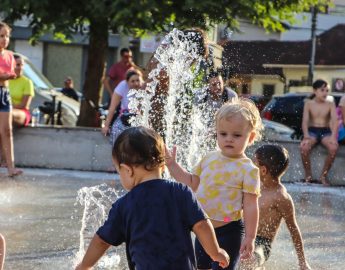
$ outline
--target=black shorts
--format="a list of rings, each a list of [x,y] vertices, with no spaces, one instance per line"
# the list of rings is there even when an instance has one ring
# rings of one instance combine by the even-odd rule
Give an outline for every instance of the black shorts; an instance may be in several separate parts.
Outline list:
[[[1,86],[0,87],[0,112],[10,112],[12,108],[10,95],[9,93],[9,89],[7,87]]]
[[[258,261],[262,261],[262,263],[268,260],[269,257],[271,253],[271,246],[272,242],[270,239],[257,235],[255,241],[255,249],[254,253],[258,260]],[[262,248],[264,258],[261,258],[262,255],[258,252],[257,253],[258,248]],[[260,264],[261,266],[261,263]]]
[[[331,129],[327,127],[309,127],[308,130],[309,136],[310,136],[316,139],[318,143],[320,143],[324,137],[331,136],[332,134]]]
[[[230,257],[230,265],[224,270],[235,270],[239,261],[239,254],[241,243],[243,239],[244,233],[244,225],[241,219],[237,221],[234,221],[221,227],[215,229],[216,236],[220,247],[224,249],[228,253]],[[212,261],[212,260],[204,250],[199,242],[196,237],[195,244],[195,249],[197,264],[198,269],[210,269],[217,270],[223,269],[217,263]]]

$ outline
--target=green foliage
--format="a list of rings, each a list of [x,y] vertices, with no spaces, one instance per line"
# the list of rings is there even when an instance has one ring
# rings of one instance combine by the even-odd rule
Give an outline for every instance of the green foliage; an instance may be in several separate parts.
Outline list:
[[[33,29],[33,39],[37,38],[45,32],[61,33],[56,37],[67,40],[74,31],[82,29],[85,24],[106,19],[108,29],[116,33],[121,32],[141,35],[148,31],[153,32],[167,31],[174,27],[182,28],[194,26],[204,28],[221,22],[226,24],[229,28],[234,29],[238,28],[238,18],[247,19],[269,30],[277,31],[283,29],[281,22],[283,20],[294,24],[294,16],[296,12],[306,11],[313,5],[321,6],[329,1],[325,0],[217,0],[186,0],[182,1],[172,0],[140,0],[134,1],[122,0],[30,0],[1,0],[2,9],[5,13],[8,20],[13,20],[25,15],[32,17],[31,25]]]

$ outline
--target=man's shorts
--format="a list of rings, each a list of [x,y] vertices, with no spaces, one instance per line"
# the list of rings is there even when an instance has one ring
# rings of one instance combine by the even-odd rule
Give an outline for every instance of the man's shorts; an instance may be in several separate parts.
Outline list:
[[[12,108],[10,95],[9,93],[9,89],[7,87],[1,86],[0,87],[0,112],[10,112]]]
[[[268,259],[270,255],[271,251],[271,246],[272,242],[270,239],[257,235],[255,241],[255,247],[254,254],[256,258],[258,265],[258,266],[262,266],[264,262],[266,262]]]

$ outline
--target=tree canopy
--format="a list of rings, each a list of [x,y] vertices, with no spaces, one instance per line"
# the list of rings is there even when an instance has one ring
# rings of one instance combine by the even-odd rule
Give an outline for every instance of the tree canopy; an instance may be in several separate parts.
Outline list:
[[[109,32],[131,34],[136,36],[141,35],[148,31],[160,33],[165,32],[172,28],[200,27],[205,29],[217,23],[223,23],[235,30],[238,26],[238,18],[247,19],[254,23],[262,26],[269,30],[283,30],[282,21],[294,22],[294,15],[299,12],[308,11],[312,6],[327,4],[327,0],[207,0],[159,0],[140,0],[136,1],[122,0],[7,0],[1,0],[1,8],[6,21],[10,22],[25,16],[29,18],[33,33],[32,40],[34,41],[47,32],[53,33],[62,40],[66,41],[71,38],[73,33],[87,29],[84,34],[89,36],[89,46],[88,61],[86,71],[86,77],[83,88],[83,93],[86,99],[98,104],[102,82]],[[93,126],[96,113],[87,101],[83,101],[81,105],[81,111],[78,125]]]

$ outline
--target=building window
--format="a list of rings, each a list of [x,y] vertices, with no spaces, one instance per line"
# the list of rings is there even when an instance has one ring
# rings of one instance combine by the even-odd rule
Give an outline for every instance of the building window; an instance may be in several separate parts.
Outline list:
[[[275,85],[273,84],[263,84],[263,95],[267,97],[270,97],[274,95],[275,93]]]
[[[242,94],[249,94],[249,88],[248,84],[244,83],[242,86]]]

